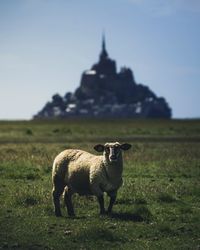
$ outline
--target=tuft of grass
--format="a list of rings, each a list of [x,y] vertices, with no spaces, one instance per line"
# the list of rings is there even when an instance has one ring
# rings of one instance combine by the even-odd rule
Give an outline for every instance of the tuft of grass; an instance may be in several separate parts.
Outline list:
[[[8,173],[7,177],[14,180],[18,179],[29,180],[36,180],[41,178],[40,174],[34,171],[30,170],[30,172],[23,172],[19,173],[19,171],[13,171],[9,173]]]
[[[158,200],[162,202],[169,203],[176,202],[177,200],[171,195],[167,193],[161,193],[159,194],[158,195]]]
[[[30,196],[26,197],[23,201],[22,199],[22,204],[25,206],[33,206],[38,204],[39,202],[37,198],[32,196]]]
[[[92,226],[87,229],[83,231],[76,235],[76,238],[77,236],[79,240],[83,242],[86,241],[91,238],[93,241],[100,242],[124,242],[124,239],[116,233],[112,232],[110,229],[98,227],[99,226]]]
[[[141,205],[136,205],[132,211],[131,212],[130,207],[128,212],[116,212],[111,215],[111,217],[122,221],[126,221],[143,222],[149,222],[153,217],[151,212],[147,206]]]
[[[40,203],[40,199],[36,196],[38,195],[28,194],[20,194],[16,199],[16,201],[15,201],[17,205],[24,207],[34,206],[39,204]]]
[[[51,131],[54,133],[59,133],[60,131],[60,129],[56,128]]]
[[[139,206],[135,206],[134,212],[135,218],[136,216],[139,220],[137,221],[142,221],[149,222],[152,218],[153,217],[151,212],[147,206],[141,205],[137,205]]]
[[[7,179],[20,180],[37,180],[41,179],[42,171],[45,171],[42,169],[37,168],[34,166],[29,162],[26,163],[20,160],[17,161],[19,162],[5,162],[1,165],[0,166],[1,177]]]
[[[33,131],[30,129],[26,129],[25,133],[27,134],[25,135],[31,135],[32,136],[33,135]]]
[[[147,203],[147,202],[144,198],[140,197],[136,197],[134,201],[135,204],[143,205],[141,204],[146,205]]]
[[[159,232],[163,235],[172,236],[176,235],[175,234],[174,230],[170,227],[171,226],[165,223],[164,223],[158,226],[158,228]]]

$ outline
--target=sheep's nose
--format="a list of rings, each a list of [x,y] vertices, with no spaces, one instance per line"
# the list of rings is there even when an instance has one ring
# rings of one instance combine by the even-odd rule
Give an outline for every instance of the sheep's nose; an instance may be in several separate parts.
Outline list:
[[[110,160],[114,161],[117,160],[117,157],[113,155],[111,155],[110,158]]]

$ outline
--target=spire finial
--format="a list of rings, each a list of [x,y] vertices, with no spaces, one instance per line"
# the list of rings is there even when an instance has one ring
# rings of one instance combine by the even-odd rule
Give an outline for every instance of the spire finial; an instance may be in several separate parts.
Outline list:
[[[100,60],[103,60],[107,58],[108,56],[108,54],[106,50],[105,34],[105,33],[103,30],[102,39],[102,51],[100,55]]]
[[[103,30],[102,39],[102,51],[105,51],[106,49],[105,35],[105,32]]]

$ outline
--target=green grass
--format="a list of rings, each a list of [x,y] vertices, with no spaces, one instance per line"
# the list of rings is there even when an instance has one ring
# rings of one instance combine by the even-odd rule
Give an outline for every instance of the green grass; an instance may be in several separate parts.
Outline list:
[[[36,142],[47,143],[64,142],[68,143],[79,142],[89,142],[104,141],[108,139],[114,139],[130,141],[142,141],[148,142],[150,138],[156,141],[196,141],[200,142],[200,124],[199,120],[185,120],[184,122],[180,120],[173,120],[175,121],[167,120],[148,120],[148,122],[144,120],[130,120],[132,119],[120,120],[80,120],[76,119],[74,120],[64,120],[61,122],[57,120],[45,121],[21,121],[13,122],[5,121],[0,123],[0,143],[9,142],[13,142],[17,143],[21,142]]]
[[[160,121],[156,120],[146,121],[141,120],[101,121],[70,120],[66,121],[0,122],[0,249],[117,249],[199,249],[200,245],[200,127],[200,120],[174,121]],[[124,185],[120,188],[112,216],[98,216],[98,205],[94,197],[80,197],[76,194],[73,199],[77,217],[73,219],[68,218],[65,208],[62,203],[63,218],[54,217],[51,195],[51,168],[54,157],[65,148],[79,148],[92,152],[94,144],[109,140],[129,141],[133,146],[131,150],[124,153]]]

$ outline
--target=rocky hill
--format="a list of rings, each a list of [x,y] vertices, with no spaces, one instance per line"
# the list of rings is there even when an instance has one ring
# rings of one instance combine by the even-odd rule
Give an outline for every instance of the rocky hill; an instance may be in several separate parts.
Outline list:
[[[99,58],[99,62],[93,65],[90,70],[86,70],[82,75],[80,85],[75,91],[74,93],[68,92],[62,97],[56,93],[53,97],[51,101],[46,104],[34,117],[36,119],[51,118],[86,117],[90,118],[94,117],[101,118],[127,117],[138,118],[171,118],[171,110],[166,101],[163,97],[158,97],[146,86],[142,84],[137,84],[134,79],[133,73],[131,69],[125,67],[121,68],[120,72],[116,72],[116,62],[109,58],[105,45],[105,40],[103,37],[102,50]]]

